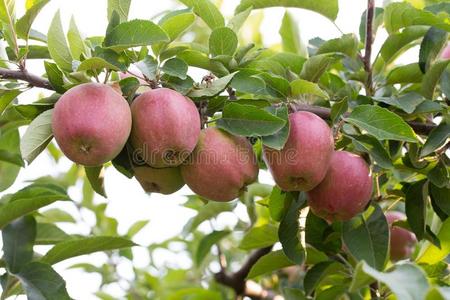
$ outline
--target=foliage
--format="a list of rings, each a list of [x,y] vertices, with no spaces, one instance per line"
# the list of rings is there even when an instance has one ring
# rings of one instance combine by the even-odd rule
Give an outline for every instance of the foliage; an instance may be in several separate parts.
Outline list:
[[[102,286],[96,295],[99,299],[117,299],[106,292],[108,284],[122,281],[115,262],[122,259],[133,268],[134,278],[121,287],[124,299],[230,299],[239,293],[259,300],[252,289],[256,284],[263,292],[291,299],[392,299],[449,299],[450,210],[449,129],[450,59],[439,56],[448,42],[450,27],[450,5],[445,1],[407,1],[388,4],[384,7],[369,7],[375,14],[373,36],[385,29],[387,36],[372,63],[366,52],[372,48],[367,35],[368,11],[361,18],[360,37],[349,33],[328,41],[316,38],[306,43],[302,40],[294,18],[295,8],[306,9],[324,16],[332,22],[338,14],[338,0],[242,0],[231,19],[227,20],[213,0],[180,0],[180,9],[168,12],[154,20],[128,20],[131,0],[108,0],[108,25],[102,37],[82,37],[74,20],[63,20],[57,11],[46,34],[33,30],[33,21],[50,0],[26,0],[26,14],[17,17],[14,0],[0,0],[1,36],[5,55],[0,64],[0,190],[11,192],[0,197],[0,227],[3,239],[2,276],[3,299],[25,293],[29,299],[70,299],[64,279],[54,270],[53,264],[81,255],[104,252],[110,262],[100,266],[82,262],[71,267],[102,275]],[[104,81],[120,89],[130,103],[141,88],[169,87],[193,99],[206,123],[252,140],[262,169],[267,169],[261,157],[262,144],[278,149],[284,148],[289,132],[288,112],[306,109],[329,121],[335,133],[336,148],[360,154],[369,162],[376,187],[370,204],[363,213],[349,221],[329,223],[308,212],[305,193],[283,192],[277,187],[254,182],[238,200],[230,203],[207,202],[199,196],[189,196],[183,205],[196,213],[180,234],[160,244],[136,245],[132,240],[150,220],[138,220],[124,236],[119,236],[117,220],[106,215],[107,203],[101,200],[106,194],[103,184],[103,168],[115,168],[129,179],[133,175],[127,146],[109,165],[84,169],[75,165],[59,176],[37,178],[18,191],[9,190],[21,170],[43,152],[49,152],[56,161],[62,155],[52,142],[51,119],[54,104],[63,93],[72,87],[89,81]],[[390,210],[406,211],[407,221],[397,225],[412,230],[420,241],[409,261],[393,262],[389,259],[389,227],[383,213]],[[288,8],[279,31],[282,44],[267,49],[260,39],[255,17],[260,11],[275,6]],[[55,201],[66,201],[78,212],[87,211],[96,217],[88,235],[66,233],[60,223],[84,223],[71,213],[50,207]],[[175,252],[173,245],[180,245],[192,264],[191,268],[158,268],[154,251],[164,249]],[[19,103],[16,98],[28,88],[52,89],[52,95],[28,104]],[[248,215],[233,226],[218,228],[215,221],[224,213],[242,213],[242,207]],[[151,259],[148,267],[134,266],[132,246],[144,248]],[[419,47],[420,54],[409,64],[399,66],[395,60],[411,47]],[[45,66],[45,78],[34,76],[25,69],[27,60],[37,60]],[[141,71],[139,78],[120,78],[131,66]],[[240,28],[253,30],[254,41],[246,45]],[[68,189],[82,186],[82,198],[69,198]],[[47,245],[51,248],[43,255],[36,251],[36,245]],[[194,78],[194,68],[202,70],[203,79]],[[408,2],[422,2],[424,7],[417,8]],[[187,35],[194,36],[193,42],[185,43]],[[62,29],[70,23],[69,32]]]

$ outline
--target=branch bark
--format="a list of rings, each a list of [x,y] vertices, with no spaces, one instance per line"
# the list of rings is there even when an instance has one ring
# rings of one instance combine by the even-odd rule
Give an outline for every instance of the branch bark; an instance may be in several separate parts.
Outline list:
[[[0,78],[5,79],[14,79],[23,81],[28,82],[30,86],[42,88],[50,90],[54,90],[49,81],[43,78],[36,75],[30,73],[29,74],[27,70],[12,70],[4,68],[0,68]]]
[[[233,289],[237,296],[245,296],[250,298],[254,300],[282,300],[283,298],[270,291],[263,288],[258,284],[252,281],[246,280],[246,276],[247,277],[251,269],[258,260],[263,256],[267,254],[272,250],[272,246],[263,248],[257,250],[252,253],[244,263],[239,270],[233,273],[228,273],[223,269],[214,275],[215,280],[219,283],[229,287]]]
[[[366,90],[366,94],[370,97],[373,93],[373,87],[371,58],[373,41],[374,36],[373,33],[373,25],[375,6],[375,0],[368,0],[368,4],[366,14],[366,37],[365,44],[364,63],[364,67],[367,74]]]
[[[329,120],[330,118],[331,113],[330,109],[323,107],[309,105],[303,104],[292,104],[293,109],[297,111],[307,111],[313,113],[317,115],[323,119]],[[416,133],[421,134],[427,135],[437,126],[433,123],[424,123],[413,121],[408,121],[407,123],[413,128]],[[345,117],[349,115],[349,113],[347,113],[343,115],[345,116]]]

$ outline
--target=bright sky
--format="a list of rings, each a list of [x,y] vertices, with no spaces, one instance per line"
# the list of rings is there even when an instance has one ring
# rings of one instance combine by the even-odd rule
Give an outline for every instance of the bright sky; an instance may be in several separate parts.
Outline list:
[[[151,220],[149,225],[135,238],[135,242],[144,245],[162,241],[179,233],[189,218],[193,216],[193,212],[179,206],[186,199],[182,196],[192,193],[186,187],[175,194],[168,196],[154,194],[150,196],[145,194],[136,181],[127,179],[111,167],[106,172],[106,191],[109,196],[107,214],[119,220],[119,231],[124,234],[129,226],[137,220],[147,219]],[[32,27],[42,32],[47,32],[51,20],[56,11],[60,8],[65,28],[67,28],[70,16],[74,15],[81,32],[86,36],[103,35],[107,25],[106,14],[106,0],[79,0],[75,1],[53,0],[43,10]],[[90,261],[95,264],[101,264],[105,258],[101,253],[79,259],[75,259],[55,265],[57,269],[67,281],[68,292],[73,298],[87,300],[96,298],[91,295],[98,290],[100,278],[95,275],[83,273],[77,270],[65,270],[66,267],[78,262]],[[304,41],[318,36],[325,39],[341,36],[335,26],[325,18],[317,14],[299,9],[290,9],[297,20]],[[46,175],[54,175],[67,170],[71,163],[64,157],[57,166],[47,154],[42,154],[31,165],[22,171],[16,183],[7,192],[13,192],[26,185],[27,180]],[[367,2],[363,0],[340,0],[340,11],[336,24],[346,33],[352,32],[358,33],[360,18]],[[157,1],[139,0],[133,0],[129,18],[148,19],[166,10],[171,10],[175,7],[183,8],[176,0]],[[284,9],[274,8],[267,11],[261,30],[267,45],[279,43],[280,39],[278,32]],[[155,253],[159,264],[174,265],[190,267],[188,260],[184,257],[160,251]],[[145,250],[136,247],[134,251],[137,266],[145,267],[148,263]],[[226,16],[231,16],[239,0],[225,0],[222,9]],[[226,214],[217,222],[220,227],[236,223],[236,217],[232,214]],[[28,63],[31,72],[39,74],[43,74],[43,62]],[[29,103],[36,100],[36,92],[27,92],[20,97],[21,103]],[[63,225],[68,232],[87,233],[87,226],[74,227],[70,225]],[[127,264],[119,264],[119,271],[126,276],[132,278],[132,271]],[[55,204],[72,213],[75,217],[81,218],[71,204]],[[73,199],[81,199],[81,185],[69,191]],[[272,178],[265,172],[261,172],[260,181],[266,183],[272,183]],[[16,0],[19,15],[23,13],[25,0]],[[110,293],[120,298],[117,285],[109,286]],[[94,222],[94,216],[86,212],[83,217],[90,223]],[[379,46],[386,36],[381,33],[375,44]],[[376,1],[380,7],[383,1]],[[98,196],[97,201],[105,201]],[[411,55],[415,55],[414,49]]]

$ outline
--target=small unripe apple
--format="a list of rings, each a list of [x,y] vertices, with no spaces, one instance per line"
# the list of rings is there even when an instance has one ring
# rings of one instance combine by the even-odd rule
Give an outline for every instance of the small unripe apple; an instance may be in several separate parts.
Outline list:
[[[348,220],[362,212],[369,202],[371,197],[373,186],[372,179],[369,168],[365,161],[357,155],[344,151],[335,151],[332,156],[329,168],[325,177],[321,183],[312,190],[308,192],[308,203],[314,214],[325,219],[330,222],[339,220],[340,221]]]
[[[215,128],[202,129],[198,144],[190,157],[181,167],[182,175],[187,185],[197,194],[209,200],[225,202],[230,201],[238,197],[246,190],[246,186],[256,181],[258,176],[258,170],[257,160],[251,144],[243,137],[234,136],[222,130]]]
[[[276,183],[282,190],[289,191],[309,191],[319,184],[324,178],[329,166],[332,154],[334,150],[334,143],[331,130],[327,123],[315,114],[308,112],[299,111],[289,115],[290,131],[287,142],[282,150],[277,150],[264,146],[264,159]]]
[[[196,146],[200,132],[200,116],[194,103],[188,98],[173,90],[165,88],[158,88],[144,93],[137,97],[133,102],[131,106],[133,121],[131,136],[131,141],[133,146],[147,164],[155,168],[172,167],[180,165],[190,154]]]
[[[414,234],[408,230],[403,228],[392,225],[395,221],[402,220],[406,220],[406,216],[402,213],[397,211],[390,211],[385,214],[390,228],[390,256],[391,260],[395,261],[405,259],[410,257],[412,253],[417,240]]]
[[[133,168],[135,175],[136,180],[140,183],[143,189],[148,193],[154,192],[163,194],[168,195],[173,193],[181,189],[185,184],[179,167],[169,168],[165,168],[157,169],[146,165],[147,166],[140,166]]]
[[[72,88],[65,93],[57,102],[55,106],[52,118],[52,128],[53,134],[58,144],[62,151],[68,158],[76,163],[87,166],[96,166],[101,165],[115,158],[120,152],[124,146],[130,134],[131,126],[131,114],[129,106],[126,100],[115,90],[111,87],[107,85],[95,83],[85,83]]]

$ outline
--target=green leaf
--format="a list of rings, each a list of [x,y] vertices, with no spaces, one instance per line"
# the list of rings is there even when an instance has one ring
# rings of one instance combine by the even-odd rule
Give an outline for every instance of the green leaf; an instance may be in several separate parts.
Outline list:
[[[170,76],[176,77],[181,79],[184,80],[187,78],[188,65],[182,60],[177,58],[173,58],[166,61],[161,69],[164,73],[169,75]]]
[[[0,116],[3,112],[8,106],[21,92],[20,90],[10,90],[8,91],[4,91],[0,92]]]
[[[414,112],[418,105],[419,105],[426,100],[424,97],[419,94],[415,92],[411,92],[398,96],[392,95],[394,96],[388,97],[373,97],[374,100],[378,102],[382,102],[396,107],[401,109],[406,112],[410,114]]]
[[[158,63],[156,59],[151,56],[148,55],[142,60],[136,63],[136,67],[141,71],[144,76],[151,80],[155,80],[156,79],[156,75],[158,68]]]
[[[419,241],[425,237],[426,218],[426,200],[427,198],[424,194],[426,180],[423,180],[412,184],[408,186],[404,186],[405,198],[405,209],[407,217],[408,223]]]
[[[279,30],[279,34],[281,35],[283,49],[285,52],[289,52],[298,54],[304,57],[308,57],[308,53],[306,47],[302,41],[301,38],[297,23],[291,14],[287,11],[286,11],[282,20],[281,26]]]
[[[108,0],[107,12],[108,20],[111,20],[113,13],[113,11],[116,11],[120,17],[120,22],[124,22],[127,21],[130,7],[131,3],[131,0]]]
[[[368,105],[360,105],[355,108],[345,120],[346,121],[366,131],[371,135],[381,140],[395,140],[411,142],[418,142],[415,134],[411,127],[399,116],[384,108],[378,106]]]
[[[69,300],[71,299],[66,290],[66,284],[63,278],[54,270],[49,265],[39,262],[31,262],[23,268],[17,276],[21,283],[29,300]]]
[[[254,264],[249,273],[247,277],[249,279],[262,275],[290,266],[294,265],[290,259],[284,254],[282,250],[278,250],[269,253],[263,256]]]
[[[318,82],[323,73],[329,68],[331,64],[335,62],[336,58],[334,55],[328,54],[322,54],[311,57],[304,63],[300,76],[303,79],[312,82]]]
[[[74,17],[72,16],[70,23],[68,34],[67,33],[68,41],[72,57],[78,60],[81,58],[82,54],[88,54],[88,51],[80,32],[76,24]]]
[[[311,10],[320,14],[332,20],[336,19],[339,9],[337,0],[281,0],[277,1],[269,0],[241,0],[240,5],[236,8],[236,12],[240,12],[246,9],[251,6],[255,9],[265,8],[270,7],[293,7],[306,9]]]
[[[206,84],[206,83],[200,86],[195,88],[189,92],[188,96],[194,98],[208,97],[212,97],[216,96],[226,89],[229,84],[233,78],[235,74],[236,73],[233,73],[213,81],[211,84]]]
[[[20,149],[22,157],[30,164],[47,146],[50,142],[53,136],[52,131],[51,125],[53,109],[44,112],[34,119],[29,126],[25,132],[21,140]]]
[[[273,135],[264,136],[262,140],[263,140],[263,144],[269,147],[277,150],[281,150],[284,146],[288,139],[290,130],[290,126],[288,114],[288,110],[286,106],[276,107],[271,106],[266,108],[270,113],[279,117],[286,121],[286,123],[284,127]]]
[[[72,56],[69,49],[63,29],[60,15],[60,11],[57,11],[50,25],[48,33],[48,46],[49,52],[52,58],[58,66],[62,69],[66,71],[72,71]]]
[[[450,253],[450,218],[447,218],[443,223],[441,227],[437,236],[439,238],[441,246],[440,248],[428,242],[427,241],[426,247],[422,254],[417,258],[417,263],[434,264],[444,260]]]
[[[20,142],[20,137],[18,129],[14,129],[6,132],[2,132],[0,135],[0,150],[16,156],[16,155],[20,154],[20,150],[19,146]],[[9,162],[0,161],[0,191],[3,191],[10,187],[15,181],[20,171],[20,167],[16,164],[12,164]]]
[[[363,260],[376,269],[383,270],[388,255],[389,243],[389,227],[385,216],[381,208],[376,204],[372,204],[371,206],[364,214],[344,223],[343,225],[342,238],[348,250],[358,261]]]
[[[85,167],[85,172],[93,190],[98,194],[106,198],[107,197],[104,186],[104,167],[102,166],[98,166],[94,167]]]
[[[306,193],[301,192],[298,197],[294,197],[288,209],[282,219],[279,226],[278,233],[279,239],[282,245],[283,251],[288,258],[293,262],[298,265],[302,264],[305,258],[305,251],[302,246],[299,235],[300,227],[299,220],[300,210],[306,202]]]
[[[49,223],[38,223],[37,226],[37,232],[35,244],[38,245],[52,245],[69,239],[73,237],[67,234],[58,227],[56,225]]]
[[[96,237],[78,238],[65,241],[57,244],[46,253],[44,257],[40,260],[51,265],[67,259],[100,251],[104,251],[120,249],[135,246],[133,242],[127,239],[119,237],[98,236]]]
[[[429,187],[429,188],[431,200],[433,204],[433,209],[435,205],[447,216],[450,216],[450,188],[444,187],[439,187],[431,183],[430,182]]]
[[[159,26],[148,20],[133,20],[128,22],[122,23],[110,31],[106,36],[104,40],[104,47],[119,51],[129,48],[141,46],[146,46],[162,42],[169,42],[170,40],[168,35]]]
[[[248,250],[267,247],[273,245],[278,242],[278,234],[277,236],[278,228],[274,225],[269,223],[261,226],[256,227],[252,227],[244,236],[239,245],[239,249]]]
[[[14,26],[15,18],[15,0],[0,0],[0,19],[4,24],[2,31],[2,36],[8,43],[11,48],[16,52],[17,47],[18,48],[16,35]],[[16,56],[19,54],[15,52]]]
[[[353,136],[348,136],[351,138],[354,145],[357,150],[368,153],[379,166],[386,169],[391,169],[394,167],[389,153],[379,140],[374,137],[367,135],[357,135]]]
[[[332,261],[325,261],[317,264],[307,271],[304,278],[304,286],[305,292],[308,296],[313,292],[323,279],[327,276],[337,272],[341,271],[342,267],[340,264]]]
[[[209,49],[210,53],[214,58],[214,56],[227,55],[232,56],[236,51],[238,43],[238,39],[236,33],[231,29],[227,27],[220,27],[213,30],[209,38]]]
[[[5,261],[9,271],[12,273],[19,273],[23,266],[24,266],[32,260],[33,254],[33,248],[36,237],[36,221],[32,216],[28,215],[18,219],[8,225],[2,230],[3,248],[3,258]]]
[[[448,168],[443,160],[440,160],[435,167],[428,172],[427,176],[430,181],[435,185],[442,188],[443,187],[448,186],[450,181],[450,177],[449,168]]]
[[[130,239],[131,238],[138,234],[144,227],[148,225],[149,221],[147,220],[142,220],[140,221],[136,221],[128,230],[127,235]]]
[[[318,49],[316,54],[335,53],[342,53],[350,57],[355,58],[358,51],[359,42],[355,34],[344,34],[342,37],[334,39],[329,40],[322,44]]]
[[[44,60],[44,64],[47,76],[49,80],[51,85],[55,90],[57,92],[61,94],[63,94],[66,90],[64,86],[64,80],[62,71],[58,68],[57,64],[45,61]]]
[[[422,86],[421,93],[425,98],[430,99],[434,99],[434,95],[436,87],[442,75],[446,69],[450,62],[450,59],[446,60],[440,61],[432,65],[429,69],[425,74],[422,80]]]
[[[65,191],[58,186],[47,184],[32,184],[14,194],[9,202],[0,207],[0,229],[1,229],[12,221],[20,217],[28,214],[40,208],[59,200],[71,200]]]
[[[222,118],[217,121],[217,127],[225,130],[233,134],[245,136],[260,136],[273,135],[285,126],[286,121],[262,109],[249,105],[242,105],[235,103],[228,103],[223,110]]]
[[[200,240],[195,256],[195,265],[200,266],[205,258],[208,254],[213,246],[219,242],[222,239],[231,233],[231,231],[227,230],[223,230],[225,231],[214,231],[211,233],[205,236]]]
[[[209,202],[202,206],[194,217],[190,219],[188,223],[183,227],[182,235],[185,236],[194,231],[199,225],[205,221],[215,217],[221,213],[226,212],[233,211],[237,203],[225,203]]]
[[[15,165],[20,167],[24,167],[24,164],[21,155],[18,153],[13,153],[9,151],[0,149],[0,161],[7,162]]]
[[[292,201],[292,193],[285,192],[280,189],[279,187],[275,186],[274,186],[270,196],[269,199],[269,210],[271,218],[276,221],[279,222],[281,221]]]
[[[400,29],[406,27],[414,25],[430,25],[445,30],[450,31],[450,25],[447,20],[445,16],[437,16],[430,12],[423,10],[415,8],[410,4],[402,2],[404,3],[392,3],[388,5],[385,9],[384,16],[384,24],[386,29],[389,33],[396,32]]]
[[[195,19],[195,14],[189,9],[181,10],[169,13],[160,20],[159,24],[164,31],[169,35],[170,41],[174,41],[177,38],[184,32],[194,23]]]
[[[357,268],[361,273],[366,274],[386,285],[395,295],[397,299],[408,300],[423,300],[426,293],[429,287],[428,281],[423,272],[420,268],[410,263],[395,265],[394,269],[388,272],[380,272],[374,269],[364,262],[360,262]],[[357,276],[354,276],[354,283]]]
[[[185,50],[177,55],[177,57],[185,61],[189,66],[196,67],[203,69],[208,70],[212,72],[218,76],[224,76],[230,73],[224,66],[221,62],[217,61],[211,60],[206,54],[196,50]]]
[[[93,57],[85,60],[79,65],[77,71],[82,71],[99,70],[106,69],[110,70],[119,71],[120,69],[116,66],[99,57]]]
[[[178,0],[187,6],[192,8],[195,14],[199,16],[210,28],[214,30],[214,29],[225,26],[225,22],[223,17],[219,9],[209,0]]]
[[[438,56],[442,49],[447,43],[448,37],[448,32],[444,30],[433,27],[431,27],[425,35],[423,39],[420,47],[419,60],[419,66],[423,73],[427,71],[432,63]]]
[[[387,79],[387,84],[395,84],[400,83],[404,84],[411,83],[419,83],[422,81],[423,75],[418,63],[412,63],[406,65],[397,67],[391,70],[387,76],[386,81]]]
[[[305,94],[315,95],[321,98],[328,99],[329,99],[329,95],[323,90],[320,88],[318,84],[308,81],[302,79],[299,79],[295,80],[290,83],[292,96],[299,96]]]
[[[15,27],[16,27],[16,32],[19,37],[24,39],[27,40],[32,25],[35,19],[41,10],[50,0],[38,0],[40,1],[35,1],[32,6],[28,8],[24,16],[17,20]]]
[[[72,223],[76,223],[76,221],[73,217],[72,215],[65,211],[57,208],[53,208],[40,213],[40,214],[36,216],[36,220],[40,223],[56,223],[63,222]]]
[[[284,298],[286,300],[305,300],[307,299],[304,294],[304,293],[301,289],[291,288],[284,288],[283,292]]]
[[[344,99],[340,101],[335,103],[331,108],[330,116],[333,124],[337,124],[335,123],[347,112],[348,108],[348,102],[347,98],[344,98]]]
[[[398,55],[408,48],[412,46],[411,43],[416,40],[425,35],[429,27],[427,26],[412,26],[405,28],[402,32],[391,34],[384,42],[380,51],[380,58],[382,58],[387,65],[394,60]]]
[[[231,28],[234,32],[238,33],[241,28],[250,15],[252,10],[252,7],[250,7],[245,10],[236,14],[232,19],[230,19],[227,25],[227,27]]]

